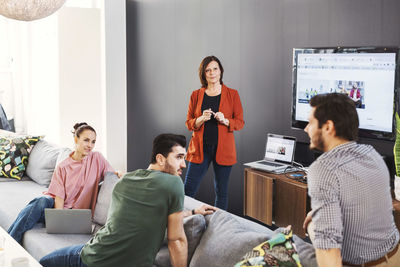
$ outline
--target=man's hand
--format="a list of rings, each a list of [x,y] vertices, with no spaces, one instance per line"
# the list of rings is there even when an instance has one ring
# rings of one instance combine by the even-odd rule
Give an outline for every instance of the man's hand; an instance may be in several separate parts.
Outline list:
[[[120,178],[125,174],[121,171],[117,170],[114,172],[118,177],[119,178]]]
[[[205,204],[199,207],[200,208],[195,209],[195,214],[197,214],[206,215],[211,214],[218,210],[216,207],[209,205]]]
[[[312,221],[312,215],[311,217],[312,211],[311,211],[309,212],[308,213],[303,223],[303,228],[305,231],[306,233],[307,231],[308,224]]]
[[[193,210],[188,210],[184,211],[184,217],[192,216],[194,211],[194,214],[208,215],[213,213],[219,209],[215,207],[210,205],[204,204],[203,205],[197,208],[192,211]]]

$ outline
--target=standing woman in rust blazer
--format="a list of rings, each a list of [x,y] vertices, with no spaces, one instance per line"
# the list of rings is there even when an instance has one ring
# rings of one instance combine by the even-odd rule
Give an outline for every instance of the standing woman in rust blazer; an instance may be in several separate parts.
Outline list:
[[[227,87],[222,83],[223,73],[223,68],[218,58],[214,56],[208,56],[202,60],[199,69],[199,77],[203,88],[193,91],[191,96],[187,114],[186,125],[189,131],[192,131],[192,138],[189,144],[187,158],[189,162],[185,180],[185,194],[192,197],[195,195],[202,179],[206,173],[211,162],[213,163],[214,175],[214,186],[216,195],[215,206],[222,209],[227,209],[228,199],[228,187],[229,177],[232,167],[236,162],[236,151],[233,131],[242,129],[244,125],[243,115],[243,111],[239,95],[237,91]]]

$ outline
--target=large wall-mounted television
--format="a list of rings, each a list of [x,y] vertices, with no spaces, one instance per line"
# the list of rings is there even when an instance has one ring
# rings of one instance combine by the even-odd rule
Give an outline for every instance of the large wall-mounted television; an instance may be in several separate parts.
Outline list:
[[[309,102],[312,97],[317,94],[334,93],[332,92],[347,94],[355,103],[359,118],[359,136],[364,137],[388,140],[393,140],[395,136],[395,111],[397,107],[397,90],[399,86],[399,47],[327,47],[323,48],[293,48],[293,73],[292,82],[293,88],[292,127],[304,129],[308,122],[309,113],[311,109]]]

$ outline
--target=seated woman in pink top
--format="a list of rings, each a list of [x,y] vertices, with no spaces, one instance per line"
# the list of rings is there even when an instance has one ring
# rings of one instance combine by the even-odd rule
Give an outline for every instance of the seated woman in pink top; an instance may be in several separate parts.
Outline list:
[[[92,152],[96,141],[96,133],[94,129],[86,123],[76,123],[73,130],[75,145],[75,150],[64,160],[57,166],[53,174],[51,182],[48,191],[44,192],[44,196],[33,199],[19,214],[14,222],[7,231],[17,242],[21,243],[23,234],[34,226],[37,222],[44,222],[44,208],[73,209],[91,209],[93,214],[98,192],[98,184],[103,179],[106,172],[114,170],[103,156],[98,152]]]

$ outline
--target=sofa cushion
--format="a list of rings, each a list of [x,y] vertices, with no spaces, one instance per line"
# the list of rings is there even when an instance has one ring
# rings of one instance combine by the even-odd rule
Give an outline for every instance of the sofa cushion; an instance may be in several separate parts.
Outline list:
[[[232,266],[241,259],[242,256],[258,244],[272,237],[273,233],[272,231],[266,228],[254,231],[247,227],[246,222],[244,222],[227,212],[219,210],[212,216],[207,228],[202,237],[198,246],[197,247],[190,263],[190,267],[195,267],[206,266],[210,267],[215,266]]]
[[[251,230],[254,231],[262,231],[260,232],[267,230],[268,232],[268,229],[264,226],[255,222],[251,221],[235,215],[231,214],[234,218]],[[204,204],[204,203],[193,198],[188,196],[185,196],[184,205],[184,209],[186,210],[190,210],[195,209],[199,207]],[[206,222],[207,226],[213,215],[207,215],[205,216]]]
[[[188,261],[189,263],[196,248],[199,243],[204,231],[206,228],[206,223],[205,219],[203,215],[198,214],[184,218],[184,228],[185,234],[187,238],[188,248]],[[155,266],[162,267],[170,267],[171,265],[167,241],[165,239],[164,244],[158,253],[154,262]]]
[[[64,160],[69,157],[69,156],[72,152],[73,151],[69,148],[61,148],[56,160],[56,166],[60,165],[58,164],[60,163]]]
[[[56,164],[57,157],[60,152],[60,148],[59,147],[48,142],[44,140],[40,140],[35,146],[32,150],[29,159],[28,165],[26,170],[26,174],[34,181],[41,185],[48,186],[50,183]]]
[[[300,263],[299,256],[296,250],[293,239],[293,234],[291,230],[286,229],[286,231],[275,233],[273,237],[270,239],[261,243],[248,252],[242,257],[241,261],[234,265],[234,267],[247,266],[287,266],[296,267]]]
[[[46,188],[32,181],[20,181],[16,182],[4,182],[0,184],[0,225],[3,229],[7,230],[16,218],[20,211],[34,198],[42,195],[42,192],[46,191]]]
[[[206,224],[205,217],[202,215],[198,214],[196,215],[190,216],[186,218],[184,218],[184,228],[185,234],[187,238],[188,248],[188,261],[190,262],[195,250],[199,243],[204,232],[206,228]]]
[[[315,250],[312,244],[306,242],[298,236],[294,235],[293,239],[295,243],[296,249],[299,255],[302,266],[313,267],[317,267],[318,265],[316,259]]]
[[[115,173],[111,172],[107,172],[105,175],[104,180],[100,188],[95,208],[93,220],[96,224],[103,225],[106,223],[109,208],[112,196],[112,192],[115,185],[119,180],[118,176]]]
[[[4,136],[0,138],[0,176],[3,177],[12,178],[20,180],[23,176],[25,172],[28,161],[29,154],[35,145],[40,139],[40,136],[31,136],[27,135],[25,136],[10,136],[6,137]]]
[[[33,180],[29,178],[29,177],[25,175],[19,180],[15,179],[11,179],[3,177],[0,177],[0,183],[3,182],[12,182],[27,181],[31,181]]]
[[[34,228],[28,231],[24,234],[22,242],[25,249],[37,260],[50,253],[55,250],[69,246],[83,244],[90,240],[91,235],[87,234],[47,234],[43,224],[37,224]]]

